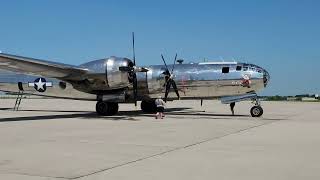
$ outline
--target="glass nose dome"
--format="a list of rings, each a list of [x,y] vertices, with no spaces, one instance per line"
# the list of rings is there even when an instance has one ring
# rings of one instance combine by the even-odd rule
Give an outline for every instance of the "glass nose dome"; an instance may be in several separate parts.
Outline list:
[[[270,80],[270,74],[265,70],[264,69],[263,74],[264,86],[266,87]]]

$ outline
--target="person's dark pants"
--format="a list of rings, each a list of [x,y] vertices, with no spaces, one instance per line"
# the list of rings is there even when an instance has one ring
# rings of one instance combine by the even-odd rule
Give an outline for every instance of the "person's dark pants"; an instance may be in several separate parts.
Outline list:
[[[235,102],[231,103],[230,104],[230,108],[233,116],[234,114],[234,112]]]
[[[157,107],[157,112],[162,113],[164,112],[164,107]]]

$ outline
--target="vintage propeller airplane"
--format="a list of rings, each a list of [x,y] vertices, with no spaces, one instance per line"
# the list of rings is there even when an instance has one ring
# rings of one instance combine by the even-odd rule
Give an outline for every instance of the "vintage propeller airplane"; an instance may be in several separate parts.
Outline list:
[[[117,114],[119,108],[118,103],[135,103],[137,106],[137,101],[141,101],[141,109],[145,112],[154,112],[156,108],[153,100],[164,94],[164,100],[191,99],[197,99],[201,100],[206,99],[220,98],[223,104],[228,104],[251,99],[255,102],[250,112],[253,117],[259,117],[263,114],[263,110],[261,106],[256,92],[266,87],[270,79],[269,73],[261,67],[251,64],[232,62],[208,62],[183,64],[181,60],[177,60],[177,54],[172,65],[167,65],[163,56],[161,55],[164,65],[153,65],[146,67],[141,67],[136,65],[136,61],[134,47],[134,33],[133,36],[133,60],[126,58],[112,56],[108,58],[93,61],[77,66],[7,54],[0,52],[0,69],[13,73],[0,74],[0,91],[16,94],[24,94],[69,99],[97,101],[96,106],[96,112],[101,115],[113,115]],[[169,96],[170,91],[175,92],[176,96]]]

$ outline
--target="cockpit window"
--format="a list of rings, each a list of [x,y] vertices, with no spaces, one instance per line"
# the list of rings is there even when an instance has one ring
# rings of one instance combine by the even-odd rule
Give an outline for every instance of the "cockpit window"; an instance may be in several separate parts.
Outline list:
[[[242,67],[243,66],[237,66],[236,69],[236,71],[241,71]]]
[[[229,67],[223,67],[222,69],[222,73],[229,73]]]
[[[250,71],[254,72],[263,73],[263,69],[260,67],[256,65],[252,64],[243,64],[243,71]]]

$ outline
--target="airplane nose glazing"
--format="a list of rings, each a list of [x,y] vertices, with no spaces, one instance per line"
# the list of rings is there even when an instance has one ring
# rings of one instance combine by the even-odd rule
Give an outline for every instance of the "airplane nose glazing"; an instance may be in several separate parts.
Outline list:
[[[270,76],[268,72],[265,70],[263,72],[263,76],[264,86],[266,87],[270,80]]]

